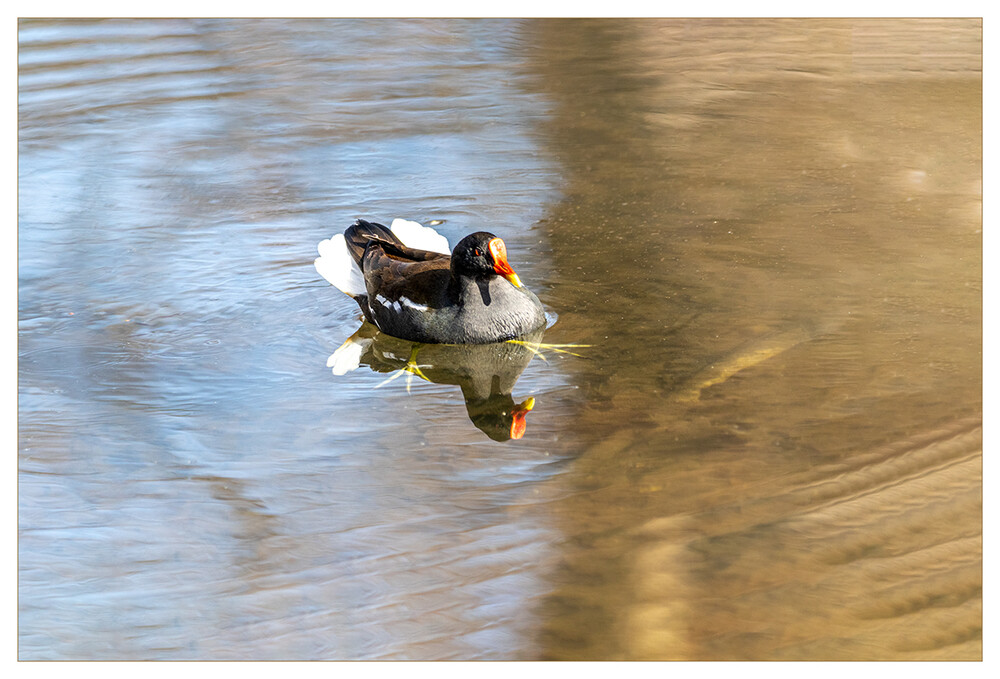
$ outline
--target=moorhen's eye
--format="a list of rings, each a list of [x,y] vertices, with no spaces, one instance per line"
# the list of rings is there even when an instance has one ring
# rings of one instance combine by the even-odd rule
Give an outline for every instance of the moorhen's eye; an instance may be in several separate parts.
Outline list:
[[[483,254],[481,250],[482,249],[476,248],[473,251],[473,255],[477,257],[481,257]]]

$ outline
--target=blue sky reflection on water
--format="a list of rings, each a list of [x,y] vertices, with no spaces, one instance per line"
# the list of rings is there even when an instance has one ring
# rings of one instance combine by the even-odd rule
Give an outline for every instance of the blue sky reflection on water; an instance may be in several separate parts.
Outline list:
[[[554,474],[544,441],[567,390],[557,362],[533,362],[517,387],[543,404],[528,423],[534,437],[502,449],[471,426],[456,386],[418,384],[409,395],[400,381],[375,391],[385,376],[363,370],[334,379],[325,359],[358,325],[356,305],[317,277],[312,265],[316,244],[358,218],[439,220],[452,242],[469,230],[488,227],[504,235],[525,279],[532,280],[539,237],[527,231],[558,193],[558,171],[532,141],[531,127],[545,103],[517,89],[516,57],[508,44],[517,22],[380,23],[340,22],[141,21],[38,23],[21,25],[19,190],[20,652],[22,659],[508,657],[528,653],[523,610],[553,539],[531,511],[508,517],[503,507],[520,504],[533,481]]]

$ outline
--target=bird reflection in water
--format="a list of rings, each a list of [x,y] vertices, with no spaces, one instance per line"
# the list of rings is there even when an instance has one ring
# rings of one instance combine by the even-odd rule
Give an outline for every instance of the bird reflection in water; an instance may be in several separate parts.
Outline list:
[[[544,328],[516,340],[490,344],[425,344],[410,342],[386,335],[366,321],[327,361],[334,375],[343,375],[365,364],[375,372],[391,374],[376,389],[403,376],[409,390],[415,378],[439,384],[453,384],[459,386],[463,394],[469,418],[475,426],[492,439],[500,442],[521,438],[526,430],[528,413],[534,408],[535,399],[530,397],[517,403],[512,395],[515,383],[531,360],[544,349],[566,352],[558,345],[545,345],[541,343]]]

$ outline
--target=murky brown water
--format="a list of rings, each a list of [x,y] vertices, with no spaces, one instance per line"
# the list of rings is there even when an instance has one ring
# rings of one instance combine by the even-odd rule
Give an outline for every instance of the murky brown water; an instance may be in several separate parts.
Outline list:
[[[19,651],[21,659],[979,659],[982,654],[982,475],[981,24],[977,21],[149,21],[21,22],[19,108]],[[448,351],[422,357],[434,382],[388,378],[410,349],[381,341],[356,372],[332,376],[325,360],[358,326],[356,305],[317,278],[314,245],[357,217],[437,220],[450,238],[486,226],[506,238],[512,263],[553,315],[544,343],[592,345],[565,353],[497,355],[516,369]],[[534,397],[523,438],[504,441],[510,423],[496,414]]]

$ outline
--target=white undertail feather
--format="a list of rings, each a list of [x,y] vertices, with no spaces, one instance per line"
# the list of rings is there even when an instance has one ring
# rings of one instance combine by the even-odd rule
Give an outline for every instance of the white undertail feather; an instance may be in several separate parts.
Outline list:
[[[351,297],[367,294],[364,278],[360,269],[354,261],[347,247],[345,236],[341,233],[320,242],[318,248],[320,256],[314,262],[317,272],[333,285]]]
[[[397,218],[393,220],[390,229],[406,246],[416,249],[426,250],[451,255],[451,250],[447,238],[430,227],[426,227],[416,222]]]
[[[320,256],[314,262],[317,272],[330,283],[351,297],[368,294],[362,271],[354,261],[347,247],[344,234],[338,234],[320,242],[318,248]],[[447,238],[438,233],[432,228],[423,226],[419,223],[396,218],[392,223],[390,230],[408,247],[449,254],[451,252]]]
[[[358,368],[360,364],[360,359],[364,352],[372,344],[373,339],[369,337],[358,338],[353,336],[346,341],[332,354],[328,358],[327,363],[327,367],[331,368],[334,375],[343,375]]]

